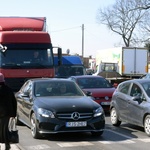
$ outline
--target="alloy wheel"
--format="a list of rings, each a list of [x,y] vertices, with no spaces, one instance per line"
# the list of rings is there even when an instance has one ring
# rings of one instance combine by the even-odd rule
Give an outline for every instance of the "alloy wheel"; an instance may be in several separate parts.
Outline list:
[[[150,135],[150,115],[147,115],[144,122],[144,128],[145,132],[149,137]]]

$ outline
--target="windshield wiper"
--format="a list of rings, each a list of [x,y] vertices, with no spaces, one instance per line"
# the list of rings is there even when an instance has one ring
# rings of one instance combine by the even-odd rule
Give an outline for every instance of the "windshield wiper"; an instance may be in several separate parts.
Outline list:
[[[19,64],[11,63],[7,63],[3,64],[3,67],[16,68],[21,68],[23,67]]]
[[[50,66],[45,65],[35,62],[36,63],[31,63],[27,65],[32,66],[39,68],[39,67],[42,68],[40,67],[44,68],[48,68]]]

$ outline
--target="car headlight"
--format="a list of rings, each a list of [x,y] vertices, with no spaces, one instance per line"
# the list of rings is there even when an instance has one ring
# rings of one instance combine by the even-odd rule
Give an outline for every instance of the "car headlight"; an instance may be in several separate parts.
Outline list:
[[[103,108],[101,107],[100,107],[94,111],[94,117],[97,117],[102,115],[103,114],[104,114]]]
[[[54,113],[50,111],[42,108],[39,108],[37,112],[39,112],[37,113],[43,117],[55,118],[54,114],[52,114]]]

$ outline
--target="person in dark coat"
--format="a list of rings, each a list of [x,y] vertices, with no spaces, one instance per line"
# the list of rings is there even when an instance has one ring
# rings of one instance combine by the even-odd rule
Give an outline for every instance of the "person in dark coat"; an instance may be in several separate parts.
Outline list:
[[[13,92],[11,88],[9,88],[5,83],[4,76],[1,72],[0,75],[0,143],[5,143],[5,150],[9,150],[10,149],[9,132],[8,126],[10,118],[12,117],[16,117],[17,105],[17,103]]]

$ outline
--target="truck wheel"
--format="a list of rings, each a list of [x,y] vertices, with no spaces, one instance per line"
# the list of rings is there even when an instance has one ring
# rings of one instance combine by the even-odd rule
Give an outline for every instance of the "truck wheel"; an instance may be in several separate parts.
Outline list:
[[[145,117],[144,124],[144,130],[147,135],[150,136],[150,115],[148,115]]]
[[[115,126],[120,126],[121,122],[119,119],[117,112],[115,108],[112,108],[110,112],[110,116],[112,125]]]
[[[37,126],[37,122],[35,114],[33,113],[31,117],[31,131],[33,138],[37,139],[41,138],[41,136],[38,130]]]

